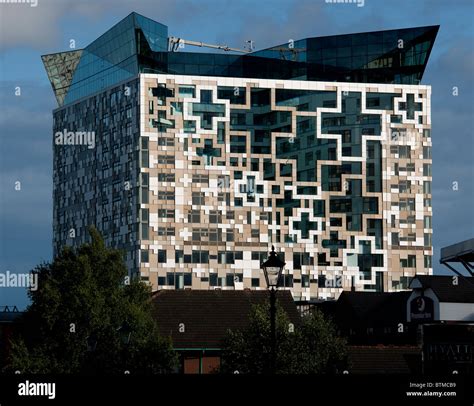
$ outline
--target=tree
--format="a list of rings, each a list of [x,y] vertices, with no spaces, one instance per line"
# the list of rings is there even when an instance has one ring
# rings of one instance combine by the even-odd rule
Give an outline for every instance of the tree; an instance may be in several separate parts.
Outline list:
[[[92,240],[91,244],[84,244],[76,250],[65,248],[53,262],[39,265],[34,270],[38,275],[38,290],[29,292],[31,303],[24,315],[22,332],[12,343],[12,356],[6,371],[20,371],[24,373],[123,374],[126,370],[132,373],[160,373],[171,372],[177,364],[177,357],[172,348],[171,341],[160,336],[151,312],[151,289],[134,277],[126,284],[127,272],[120,250],[106,248],[103,239],[94,227],[89,229]]]
[[[305,374],[334,373],[339,371],[345,363],[346,357],[346,340],[338,336],[337,331],[333,323],[325,318],[319,310],[315,309],[310,313],[302,317],[301,321],[296,325],[292,325],[282,307],[277,304],[276,331],[277,335],[276,356],[276,374]],[[221,373],[229,373],[260,374],[270,373],[271,340],[270,329],[269,304],[254,305],[249,316],[250,320],[248,329],[243,330],[229,331],[224,342],[222,358]]]

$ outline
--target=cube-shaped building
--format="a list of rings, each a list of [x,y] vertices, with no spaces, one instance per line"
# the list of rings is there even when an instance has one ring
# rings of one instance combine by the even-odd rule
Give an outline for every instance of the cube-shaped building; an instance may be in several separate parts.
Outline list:
[[[88,240],[87,226],[95,225],[109,245],[124,250],[130,274],[149,282],[154,289],[266,289],[261,266],[273,244],[286,264],[281,281],[282,288],[290,289],[294,298],[304,300],[337,298],[342,290],[389,291],[407,289],[411,276],[432,273],[431,145],[430,86],[419,85],[439,27],[435,26],[304,39],[262,50],[237,53],[188,52],[187,41],[169,39],[167,27],[133,12],[84,49],[42,56],[60,107],[54,111],[54,253],[66,245],[76,246]]]

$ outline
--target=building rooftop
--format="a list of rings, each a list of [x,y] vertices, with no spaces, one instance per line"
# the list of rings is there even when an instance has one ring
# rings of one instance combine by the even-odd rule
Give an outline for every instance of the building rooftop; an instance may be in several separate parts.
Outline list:
[[[136,76],[140,73],[155,73],[185,75],[323,81],[380,83],[420,84],[439,26],[431,26],[352,34],[307,38],[261,50],[245,53],[191,52],[181,51],[171,43],[167,26],[133,12],[83,49],[56,53],[42,56],[42,60],[53,88],[59,106],[71,103]]]
[[[412,291],[394,292],[357,292],[343,291],[338,300],[336,314],[338,321],[347,323],[349,325],[356,325],[360,323],[369,326],[385,325],[391,323],[402,322],[406,321],[406,304]]]
[[[421,349],[416,346],[348,346],[349,371],[353,374],[407,374],[420,373],[419,368],[421,361]]]
[[[432,289],[435,294],[438,298],[440,302],[459,303],[474,303],[474,277],[458,277],[457,285],[453,284],[453,276],[442,276],[422,275],[418,275],[410,282],[410,288],[415,289]]]
[[[249,324],[249,314],[253,305],[269,302],[269,292],[245,290],[240,291],[202,290],[162,290],[153,295],[154,315],[159,327],[160,334],[172,337],[174,348],[183,349],[196,349],[200,348],[213,349],[219,349],[228,330],[245,329]],[[299,323],[300,317],[290,291],[277,291],[277,301],[283,308],[291,321],[295,324]],[[179,332],[179,326],[182,322],[185,326],[184,332]]]

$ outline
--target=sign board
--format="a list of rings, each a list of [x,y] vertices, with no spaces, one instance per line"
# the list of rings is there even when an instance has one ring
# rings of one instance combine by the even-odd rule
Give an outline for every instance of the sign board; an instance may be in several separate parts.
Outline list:
[[[434,317],[434,304],[432,299],[424,296],[418,296],[413,299],[410,304],[410,312],[411,320],[415,322],[418,321],[432,321]]]

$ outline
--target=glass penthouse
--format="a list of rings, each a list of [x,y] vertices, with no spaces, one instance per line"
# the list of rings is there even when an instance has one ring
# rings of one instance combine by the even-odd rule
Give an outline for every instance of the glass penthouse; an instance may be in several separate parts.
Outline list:
[[[439,27],[434,26],[304,39],[243,54],[188,52],[188,45],[168,41],[168,27],[133,12],[84,49],[47,55],[42,58],[59,105],[54,112],[54,253],[66,245],[76,246],[88,240],[87,226],[94,225],[102,232],[108,245],[124,250],[130,274],[149,282],[154,289],[266,289],[261,266],[273,244],[286,264],[281,286],[291,290],[295,299],[325,299],[337,297],[342,290],[389,291],[404,289],[412,275],[432,273],[430,86],[419,85]],[[78,142],[82,133],[95,136],[93,145]],[[58,131],[65,135],[62,143],[56,142]]]

